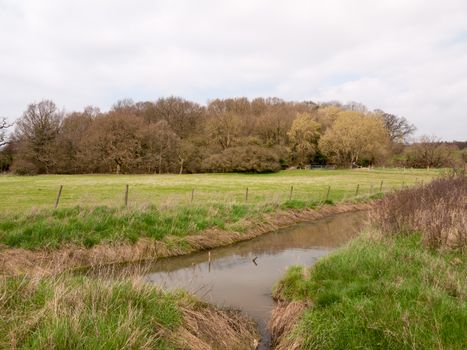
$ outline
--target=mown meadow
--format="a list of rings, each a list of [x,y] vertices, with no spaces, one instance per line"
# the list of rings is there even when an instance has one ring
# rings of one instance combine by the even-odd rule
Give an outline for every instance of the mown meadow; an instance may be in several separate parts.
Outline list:
[[[248,203],[284,202],[290,198],[290,189],[293,185],[292,199],[321,201],[325,196],[330,185],[329,200],[338,201],[355,196],[356,186],[359,185],[359,195],[378,192],[383,180],[383,191],[424,181],[425,183],[445,171],[438,169],[426,170],[422,169],[382,168],[364,169],[326,170],[292,170],[268,174],[187,174],[177,175],[171,174],[141,175],[61,175],[18,176],[10,175],[0,176],[0,214],[8,213],[29,212],[33,210],[53,208],[60,185],[64,185],[59,208],[106,206],[120,208],[124,205],[125,187],[129,185],[128,206],[135,208],[143,208],[149,205],[156,205],[162,208],[191,203],[192,191],[195,205],[203,205],[209,203],[245,203],[246,188],[248,188]]]
[[[384,192],[428,182],[440,174],[440,170],[384,169],[355,169],[351,170],[299,170],[285,171],[275,174],[250,175],[246,174],[150,175],[47,175],[30,177],[0,176],[0,243],[8,247],[16,247],[28,249],[57,249],[66,244],[73,244],[89,248],[100,243],[122,242],[135,243],[141,237],[162,241],[167,236],[182,237],[211,228],[239,231],[246,230],[252,221],[259,222],[264,215],[282,210],[314,208],[325,203],[330,204],[346,201],[357,201],[380,196]],[[63,188],[58,208],[54,209],[60,184]],[[125,206],[126,185],[128,185],[128,206]]]

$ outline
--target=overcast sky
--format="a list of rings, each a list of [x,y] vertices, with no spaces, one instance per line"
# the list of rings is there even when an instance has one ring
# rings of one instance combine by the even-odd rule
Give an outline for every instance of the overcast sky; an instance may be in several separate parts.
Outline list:
[[[106,110],[119,99],[152,100],[165,96],[176,95],[205,104],[208,99],[219,97],[262,97],[275,96],[289,100],[338,101],[358,101],[373,109],[378,108],[407,118],[418,127],[417,134],[434,134],[446,140],[467,139],[467,0],[302,0],[159,1],[151,0],[118,1],[114,0],[0,0],[0,115],[13,120],[20,116],[29,103],[49,98],[68,111],[79,110],[88,105],[94,105]]]

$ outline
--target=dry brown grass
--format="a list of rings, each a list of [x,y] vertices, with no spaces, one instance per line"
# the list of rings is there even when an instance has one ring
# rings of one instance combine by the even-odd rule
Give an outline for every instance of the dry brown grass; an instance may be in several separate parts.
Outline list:
[[[201,309],[196,309],[184,307],[182,309],[184,323],[174,335],[175,337],[174,341],[179,349],[210,350],[214,349],[225,350],[236,349],[241,350],[256,349],[260,337],[254,322],[238,312],[230,310],[222,310],[207,306]]]
[[[68,269],[126,262],[134,262],[186,254],[196,251],[210,249],[235,243],[241,241],[248,240],[268,232],[303,221],[313,220],[340,213],[369,209],[371,205],[364,203],[355,204],[351,203],[344,203],[332,206],[324,206],[318,209],[289,210],[267,215],[259,221],[250,221],[242,223],[246,232],[239,232],[216,229],[209,229],[199,234],[188,236],[183,238],[175,237],[168,237],[163,242],[141,237],[135,244],[122,243],[100,244],[90,248],[72,245],[56,250],[30,250],[19,248],[9,248],[5,246],[0,246],[0,275],[15,275],[29,273],[43,275],[60,273]]]
[[[292,302],[279,301],[275,308],[273,310],[272,316],[268,326],[271,332],[272,344],[272,348],[276,350],[295,350],[300,348],[301,344],[299,339],[291,337],[295,327],[303,313],[308,306],[306,302],[302,301],[290,301]]]
[[[421,233],[425,244],[434,249],[445,248],[465,250],[467,246],[467,176],[451,176],[435,180],[425,186],[421,186],[390,194],[374,206],[371,215],[372,222],[385,235],[407,234],[417,232]]]

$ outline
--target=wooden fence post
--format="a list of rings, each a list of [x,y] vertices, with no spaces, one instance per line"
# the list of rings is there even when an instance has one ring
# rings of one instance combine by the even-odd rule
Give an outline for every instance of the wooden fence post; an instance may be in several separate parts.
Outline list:
[[[56,199],[55,206],[54,208],[56,209],[58,207],[61,196],[62,191],[63,187],[63,185],[60,185],[58,193]]]
[[[211,269],[211,253],[212,252],[208,251],[208,270],[210,273]]]
[[[248,198],[249,190],[247,186],[245,194],[245,202],[248,202]]]
[[[373,184],[371,184],[370,187],[370,196],[374,195],[373,194]]]
[[[379,191],[381,194],[383,187],[383,180],[381,180],[380,185]]]
[[[289,198],[289,200],[292,200],[293,190],[293,184],[290,189]]]
[[[359,184],[357,184],[355,195],[356,196],[358,196],[359,190]]]
[[[328,201],[331,187],[329,184],[327,191],[325,201],[326,203]]]
[[[126,184],[125,195],[125,207],[128,207],[128,200],[129,186],[130,185]]]

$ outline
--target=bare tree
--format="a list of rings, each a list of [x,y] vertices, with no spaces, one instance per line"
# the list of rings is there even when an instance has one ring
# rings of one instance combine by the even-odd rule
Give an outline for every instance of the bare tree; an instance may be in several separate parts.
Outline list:
[[[389,136],[391,142],[396,142],[401,143],[406,141],[408,136],[410,136],[417,128],[412,124],[404,117],[399,117],[395,115],[385,112],[381,110],[375,110],[376,114],[381,116],[385,126],[388,132]]]
[[[453,166],[455,163],[455,153],[459,152],[458,146],[453,145],[447,145],[441,142],[441,141],[438,137],[434,136],[423,135],[416,142],[405,149],[406,162],[408,166],[419,167],[432,167]]]
[[[138,167],[141,160],[141,141],[140,132],[144,127],[144,121],[140,118],[118,112],[114,112],[108,115],[95,118],[91,127],[87,129],[86,136],[81,144],[82,152],[80,156],[95,169],[102,172],[114,172],[118,174],[121,172],[130,172]]]
[[[82,143],[88,136],[91,128],[95,119],[100,113],[99,109],[91,106],[85,108],[83,112],[74,112],[67,115],[64,119],[62,123],[60,132],[57,138],[57,169],[62,173],[77,173],[92,170],[87,167],[90,164],[81,158],[82,154]]]
[[[422,154],[404,143],[415,128],[406,119],[378,110],[369,113],[364,105],[353,102],[345,105],[339,102],[317,103],[309,101],[286,101],[279,98],[257,98],[252,100],[242,97],[209,100],[206,106],[173,96],[151,101],[134,102],[128,99],[119,101],[107,112],[101,112],[96,108],[87,108],[81,112],[71,112],[62,118],[63,113],[50,101],[31,104],[17,122],[15,132],[6,141],[9,124],[4,118],[0,118],[0,152],[7,161],[2,169],[24,174],[55,172],[61,173],[112,172],[137,173],[146,172],[169,173],[193,173],[207,169],[211,171],[271,171],[291,165],[306,165],[313,159],[322,163],[331,162],[348,165],[353,162],[364,164],[384,161],[391,154],[400,154],[407,148]],[[440,164],[432,159],[431,164]],[[275,156],[270,158],[271,151]]]
[[[179,159],[176,153],[179,147],[180,139],[170,126],[166,120],[161,120],[158,122],[150,125],[144,128],[141,132],[142,140],[142,144],[144,152],[143,161],[146,168],[150,173],[153,170],[158,173],[169,172],[175,172],[178,167],[178,161]]]
[[[235,114],[231,112],[227,112],[212,116],[208,121],[207,125],[207,129],[209,134],[211,138],[217,142],[224,149],[231,148],[239,135],[241,126],[241,121],[239,117]]]
[[[6,137],[6,129],[10,127],[12,125],[7,122],[6,118],[1,118],[0,121],[0,147],[1,147],[7,144]]]
[[[205,108],[193,102],[177,97],[170,97],[166,98],[162,98],[157,101],[155,105],[151,122],[157,122],[161,120],[165,120],[173,131],[182,139],[186,139],[195,134],[198,134],[202,129],[202,124],[204,124],[205,118]]]
[[[358,112],[364,114],[366,114],[368,111],[367,107],[363,104],[359,102],[353,101],[351,101],[346,104],[343,107],[344,110],[350,110],[348,111]]]
[[[17,123],[16,136],[19,143],[19,147],[22,158],[28,161],[36,166],[38,171],[48,173],[53,167],[56,162],[55,145],[58,134],[60,129],[63,113],[57,109],[56,105],[51,100],[43,100],[42,102],[30,104]]]

